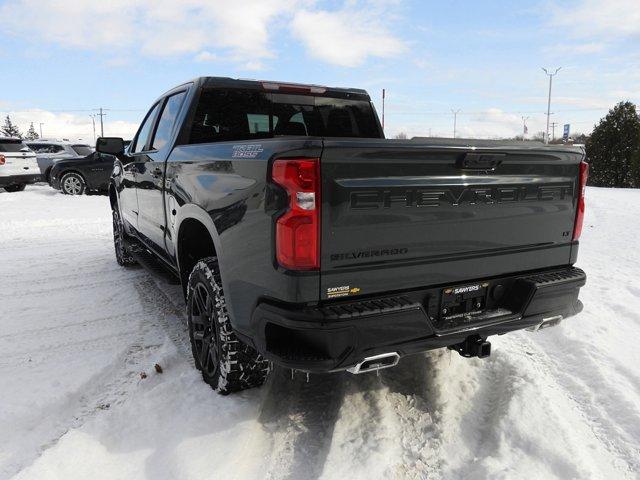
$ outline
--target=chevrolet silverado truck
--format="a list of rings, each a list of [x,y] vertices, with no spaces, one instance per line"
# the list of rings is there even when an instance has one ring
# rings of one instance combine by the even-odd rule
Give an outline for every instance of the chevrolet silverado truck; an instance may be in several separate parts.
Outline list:
[[[120,265],[140,264],[153,273],[182,286],[186,302],[188,328],[195,364],[208,384],[222,394],[262,385],[273,364],[304,372],[369,372],[396,365],[401,357],[447,346],[466,357],[487,357],[490,353],[489,336],[522,329],[535,330],[553,325],[582,311],[578,294],[586,279],[584,271],[574,267],[583,220],[587,165],[583,148],[523,142],[436,139],[420,140],[386,140],[369,96],[364,90],[211,77],[185,82],[161,96],[150,108],[131,144],[125,150],[122,138],[98,138],[97,151],[117,156],[109,188],[116,258]]]

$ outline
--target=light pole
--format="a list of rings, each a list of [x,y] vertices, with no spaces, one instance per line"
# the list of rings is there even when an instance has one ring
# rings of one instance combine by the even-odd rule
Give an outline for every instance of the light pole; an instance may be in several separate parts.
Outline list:
[[[526,137],[527,132],[528,134],[528,129],[526,123],[526,121],[531,117],[528,117],[522,116],[523,126],[523,141],[525,141]]]
[[[104,132],[103,117],[107,115],[107,114],[102,112],[107,111],[109,110],[107,109],[103,109],[101,106],[99,109],[95,109],[95,110],[99,110],[99,113],[97,113],[94,115],[100,116],[100,125],[101,137],[105,136],[104,135]]]
[[[382,128],[384,134],[385,120],[385,100],[386,92],[384,88],[382,90]]]
[[[461,109],[456,109],[458,110],[451,109],[452,114],[453,112],[454,118],[453,136],[454,140],[456,138],[457,120],[457,113],[458,115],[461,111]]]
[[[40,134],[40,138],[43,138],[42,127],[45,124],[43,123],[39,123]]]
[[[551,101],[552,81],[553,77],[557,74],[562,67],[558,67],[553,73],[549,73],[547,69],[543,67],[542,69],[549,78],[548,102],[547,115],[546,131],[545,142],[547,145],[549,142],[549,137],[550,115],[550,105]]]
[[[96,140],[96,133],[95,118],[95,114],[92,114],[88,116],[90,116],[92,120],[93,132],[93,134],[94,144]]]

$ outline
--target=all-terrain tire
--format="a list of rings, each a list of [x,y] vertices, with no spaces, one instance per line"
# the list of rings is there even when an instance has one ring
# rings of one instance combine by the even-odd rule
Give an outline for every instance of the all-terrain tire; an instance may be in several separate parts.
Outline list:
[[[271,364],[254,349],[238,339],[232,328],[221,281],[217,257],[208,257],[199,261],[193,268],[188,280],[187,297],[188,329],[196,368],[200,369],[204,381],[219,393],[223,395],[263,385],[271,369]]]
[[[85,193],[86,189],[86,183],[84,179],[80,174],[74,172],[70,172],[63,175],[60,180],[60,186],[62,193],[69,195],[81,195]]]
[[[25,190],[26,184],[15,184],[13,185],[9,185],[4,187],[4,189],[8,192],[17,192]]]
[[[112,210],[113,227],[114,245],[117,263],[122,266],[129,266],[134,265],[137,263],[133,256],[130,253],[125,243],[125,238],[126,234],[124,230],[124,226],[120,217],[120,215],[116,205]]]

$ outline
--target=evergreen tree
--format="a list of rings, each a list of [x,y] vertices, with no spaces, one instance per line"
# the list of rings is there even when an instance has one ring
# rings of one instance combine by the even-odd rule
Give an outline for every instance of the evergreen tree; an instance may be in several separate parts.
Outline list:
[[[28,130],[25,136],[26,140],[35,140],[39,139],[39,136],[34,127],[33,122],[31,122]]]
[[[633,103],[629,102],[619,102],[594,129],[586,144],[587,158],[590,164],[589,185],[611,187],[633,187],[636,182],[634,178],[634,159],[640,149],[640,118]]]
[[[635,153],[632,158],[632,163],[631,167],[634,184],[636,188],[640,188],[640,147]]]
[[[22,138],[22,135],[17,126],[13,124],[8,114],[4,123],[0,128],[0,132],[3,136],[10,137],[15,137]]]

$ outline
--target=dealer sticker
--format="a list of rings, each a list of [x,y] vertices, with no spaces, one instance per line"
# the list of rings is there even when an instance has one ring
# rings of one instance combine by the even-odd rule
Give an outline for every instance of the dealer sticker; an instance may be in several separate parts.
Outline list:
[[[328,298],[334,298],[343,297],[358,293],[361,289],[357,287],[352,287],[345,285],[346,286],[331,287],[327,288],[326,294]]]

